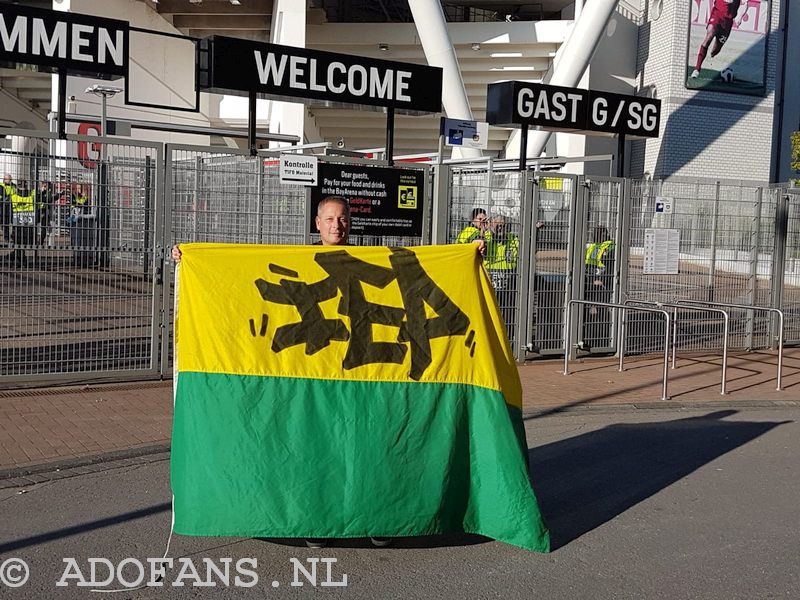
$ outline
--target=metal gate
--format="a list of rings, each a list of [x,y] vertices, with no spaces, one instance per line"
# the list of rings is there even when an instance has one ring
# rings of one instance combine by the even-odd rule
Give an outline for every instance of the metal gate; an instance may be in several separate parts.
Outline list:
[[[0,373],[4,385],[14,385],[28,382],[49,383],[91,379],[151,378],[159,373],[157,341],[161,325],[160,314],[161,280],[154,276],[154,263],[160,259],[156,249],[160,221],[157,166],[162,163],[160,145],[72,135],[57,141],[53,135],[3,129],[8,137],[0,151],[1,170],[14,181],[18,212],[4,206],[4,243],[0,273]],[[89,159],[87,148],[100,145],[100,158]]]
[[[443,242],[466,241],[477,230],[479,217],[486,220],[484,235],[488,241],[496,217],[500,214],[518,240],[519,257],[503,281],[493,278],[497,298],[516,357],[564,353],[565,306],[568,299],[605,302],[698,300],[783,308],[786,318],[784,331],[786,343],[800,342],[800,191],[784,186],[767,187],[757,183],[679,178],[662,181],[556,175],[531,171],[501,170],[491,161],[454,165],[440,169],[446,179],[447,227]],[[574,313],[570,334],[582,350],[593,353],[617,352],[617,312],[588,306]],[[721,348],[723,325],[719,312],[684,309],[679,310],[677,343],[680,351],[700,351]],[[772,346],[777,336],[777,321],[767,312],[730,308],[730,348],[752,349]],[[645,230],[650,228],[679,230],[679,275],[645,275],[643,267]],[[664,322],[642,311],[629,314],[625,350],[631,354],[656,351],[662,341]],[[600,270],[590,255],[603,239],[611,244]],[[671,199],[672,212],[656,213],[656,200]],[[486,265],[491,274],[491,242]]]

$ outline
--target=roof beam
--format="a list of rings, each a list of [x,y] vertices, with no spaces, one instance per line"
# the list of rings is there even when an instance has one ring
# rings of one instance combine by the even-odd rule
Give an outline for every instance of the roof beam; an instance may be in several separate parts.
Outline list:
[[[269,28],[271,21],[271,16],[267,15],[250,16],[230,15],[219,16],[203,15],[175,15],[173,18],[173,26],[179,29],[236,30],[265,30]]]
[[[155,7],[158,13],[164,15],[272,15],[272,0],[240,0],[240,5],[233,5],[227,0],[206,0],[199,4],[192,3],[187,0],[160,0]]]

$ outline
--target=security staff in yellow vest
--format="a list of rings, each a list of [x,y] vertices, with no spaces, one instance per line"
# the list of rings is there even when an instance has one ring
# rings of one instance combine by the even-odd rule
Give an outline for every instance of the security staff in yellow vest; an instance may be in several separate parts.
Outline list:
[[[12,182],[12,178],[10,174],[6,173],[3,178],[2,186],[0,189],[0,225],[2,225],[3,236],[4,242],[11,243],[11,238],[12,210],[11,199],[11,195],[16,192],[16,186]]]
[[[70,215],[67,221],[70,231],[70,243],[73,248],[73,261],[76,266],[91,266],[96,258],[94,252],[88,249],[94,247],[94,216],[93,207],[83,184],[77,184],[70,198]]]
[[[509,340],[513,341],[517,285],[516,280],[520,243],[518,236],[508,231],[508,225],[504,216],[499,215],[492,218],[487,235],[485,265],[493,285],[500,310],[507,329]]]
[[[36,193],[28,189],[27,182],[21,181],[17,189],[13,191],[10,197],[12,210],[12,243],[14,247],[10,257],[12,262],[17,266],[22,266],[26,263],[25,250],[19,247],[33,245],[35,234],[35,213]]]
[[[592,241],[586,245],[585,259],[584,296],[586,300],[607,303],[611,303],[613,299],[614,271],[615,257],[615,242],[610,238],[607,227],[597,225],[592,232]],[[605,347],[613,345],[610,337],[612,313],[605,307],[587,305],[584,311],[584,331],[583,339],[579,346],[587,350],[597,346]]]
[[[483,239],[488,241],[488,233],[489,219],[485,210],[479,207],[473,209],[471,213],[471,222],[459,234],[456,241],[462,244],[471,243],[477,240]]]
[[[487,238],[487,251],[485,259],[485,265],[490,274],[496,291],[502,291],[513,287],[509,276],[516,272],[519,250],[519,239],[515,234],[508,232],[505,217],[496,215],[491,221]]]
[[[36,199],[36,216],[35,221],[38,228],[37,244],[43,246],[46,239],[52,215],[53,206],[55,199],[54,187],[51,182],[41,181],[39,187]]]

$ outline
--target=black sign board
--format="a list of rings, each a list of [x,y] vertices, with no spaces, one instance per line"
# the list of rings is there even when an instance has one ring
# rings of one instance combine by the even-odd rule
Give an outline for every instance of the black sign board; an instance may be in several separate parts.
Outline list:
[[[630,136],[647,137],[658,137],[659,131],[661,101],[657,99],[590,90],[587,117],[587,129],[600,132],[625,134]]]
[[[310,232],[317,233],[315,218],[319,201],[328,196],[339,196],[349,200],[351,212],[351,235],[422,236],[424,189],[424,171],[417,169],[400,169],[364,165],[320,163],[318,174],[319,185],[311,188]]]
[[[490,124],[505,126],[539,126],[545,129],[558,131],[595,132],[644,137],[658,137],[661,101],[656,99],[591,90],[587,90],[515,81],[489,84],[487,98],[487,119]]]
[[[3,3],[0,9],[0,64],[13,67],[19,64],[37,65],[48,71],[63,70],[71,74],[111,79],[126,76],[129,54],[129,22],[74,13],[32,8],[20,5]]]
[[[399,111],[420,112],[439,112],[441,108],[442,72],[440,68],[258,42],[220,36],[213,36],[203,40],[201,44],[200,89],[222,93],[255,93],[276,98],[299,98],[395,108]]]

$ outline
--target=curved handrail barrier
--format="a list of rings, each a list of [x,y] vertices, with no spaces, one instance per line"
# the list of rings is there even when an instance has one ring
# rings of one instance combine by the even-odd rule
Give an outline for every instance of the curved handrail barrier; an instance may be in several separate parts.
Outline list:
[[[782,391],[782,370],[783,346],[784,314],[782,310],[776,308],[717,302],[713,302],[696,300],[678,300],[676,303],[683,306],[687,305],[706,306],[716,306],[739,309],[758,311],[758,310],[778,314],[778,352],[777,375],[777,391]]]
[[[571,351],[570,326],[572,314],[572,308],[574,304],[599,306],[618,309],[624,315],[626,311],[631,310],[646,312],[660,313],[664,315],[666,320],[666,326],[664,342],[664,361],[662,381],[662,400],[668,400],[668,381],[670,340],[669,336],[671,324],[671,314],[666,310],[655,308],[632,306],[620,304],[581,300],[570,300],[566,306],[566,316],[564,375],[569,375],[569,356]],[[624,349],[624,317],[621,325],[619,371],[623,371]]]
[[[703,306],[694,306],[675,303],[666,303],[651,301],[632,299],[628,299],[624,303],[644,304],[650,306],[671,308],[675,313],[673,321],[672,362],[672,368],[675,369],[675,364],[677,352],[677,308],[683,308],[694,309],[722,314],[724,326],[723,333],[723,349],[722,364],[721,387],[721,395],[726,395],[727,371],[728,344],[730,316],[726,311],[720,308],[716,308]]]

